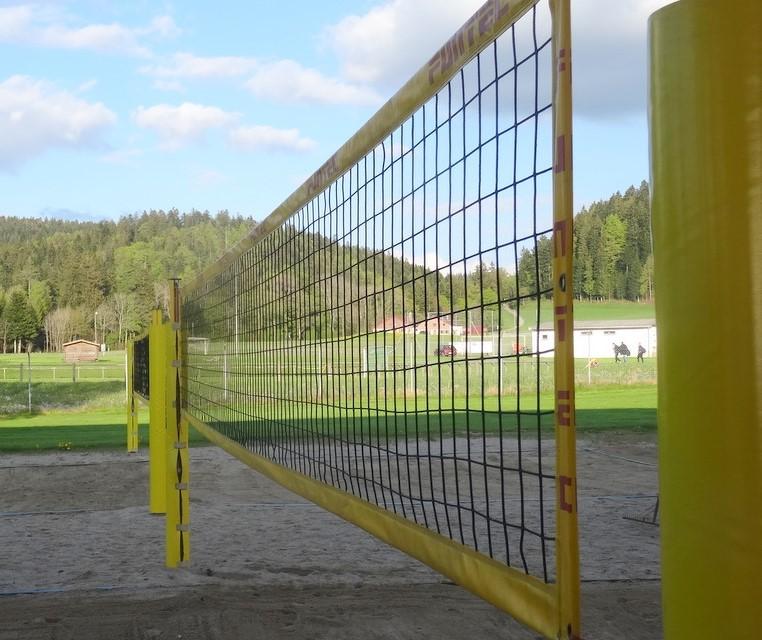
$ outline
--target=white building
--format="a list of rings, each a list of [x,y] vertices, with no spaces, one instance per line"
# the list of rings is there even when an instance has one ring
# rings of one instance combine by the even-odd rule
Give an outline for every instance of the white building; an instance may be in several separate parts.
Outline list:
[[[587,321],[576,321],[574,327],[574,355],[578,358],[609,358],[614,356],[613,345],[624,343],[629,348],[632,357],[636,357],[639,343],[645,348],[647,357],[655,357],[657,349],[657,337],[655,320]],[[553,323],[541,323],[538,329],[532,329],[532,342],[535,350],[543,352],[544,356],[553,356],[554,334]]]

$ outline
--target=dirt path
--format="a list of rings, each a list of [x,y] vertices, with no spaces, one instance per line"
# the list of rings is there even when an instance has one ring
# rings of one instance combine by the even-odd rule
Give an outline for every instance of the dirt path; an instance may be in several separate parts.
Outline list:
[[[192,449],[192,566],[174,572],[163,568],[163,519],[147,514],[147,465],[144,455],[129,457],[121,452],[69,453],[3,456],[0,465],[0,640],[35,638],[338,638],[494,638],[529,639],[537,636],[417,562],[266,480],[217,449],[207,447]],[[656,489],[654,437],[608,437],[580,442],[579,458],[584,627],[585,638],[660,638],[658,528],[621,518],[628,514],[650,513]]]

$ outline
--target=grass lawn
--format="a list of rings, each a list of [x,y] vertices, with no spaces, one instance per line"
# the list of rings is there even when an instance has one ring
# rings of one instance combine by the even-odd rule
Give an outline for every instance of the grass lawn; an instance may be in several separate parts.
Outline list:
[[[576,412],[578,431],[592,431],[608,429],[617,430],[652,431],[656,429],[657,388],[655,384],[646,385],[610,385],[594,387],[578,388],[576,392]]]
[[[63,353],[47,353],[33,352],[31,356],[32,367],[36,366],[42,366],[65,365]],[[124,365],[125,351],[109,351],[101,354],[96,364],[99,365],[104,364],[108,365],[117,364]],[[0,367],[22,364],[27,365],[27,353],[20,354],[0,354]],[[89,363],[83,363],[82,366],[84,366]]]
[[[93,448],[106,448],[115,449],[126,448],[126,407],[118,408],[94,409],[83,411],[57,411],[41,414],[20,414],[9,417],[0,417],[0,451],[68,450],[79,450]],[[147,447],[148,439],[148,410],[141,406],[139,434],[141,448]],[[202,436],[191,430],[191,443],[207,442]]]
[[[124,381],[81,381],[76,383],[68,382],[32,382],[32,414],[47,414],[53,412],[75,411],[79,412],[106,409],[123,409],[126,403]],[[5,417],[27,412],[28,402],[28,388],[26,382],[0,382],[0,421]]]
[[[282,424],[258,422],[255,433],[292,437],[306,430],[324,432],[347,437],[357,434],[414,434],[435,437],[455,431],[460,434],[480,432],[483,426],[488,433],[513,432],[521,425],[522,430],[552,430],[553,395],[544,392],[538,397],[523,393],[520,405],[521,417],[517,417],[517,403],[515,395],[505,394],[498,405],[498,396],[493,392],[482,399],[479,390],[472,390],[473,396],[442,397],[441,412],[432,404],[438,396],[431,394],[428,406],[424,396],[388,398],[386,405],[378,407],[381,418],[369,418],[363,410],[343,410],[314,419],[297,405],[286,408],[277,404],[261,408],[260,416],[273,418]],[[105,448],[123,448],[126,443],[124,383],[116,381],[82,383],[44,382],[32,384],[33,412],[26,413],[27,384],[17,382],[0,384],[0,451]],[[577,389],[577,423],[580,431],[617,430],[650,431],[656,428],[656,384],[629,377],[620,380],[612,375],[606,375],[607,384],[580,385]],[[147,440],[147,410],[141,406],[141,441],[144,447]],[[191,441],[197,443],[206,441],[191,429]],[[615,372],[626,372],[624,366],[611,365]],[[234,425],[220,424],[220,430],[235,429]],[[283,415],[294,417],[283,427]]]
[[[74,380],[91,380],[96,381],[119,380],[124,381],[125,373],[125,351],[114,351],[101,354],[97,362],[85,362],[74,364],[64,362],[63,355],[59,353],[31,353],[31,377],[33,383],[45,381],[68,382]],[[0,384],[12,382],[23,382],[27,381],[29,374],[27,354],[0,354]]]
[[[0,451],[41,450],[78,450],[90,448],[122,448],[126,446],[125,407],[121,406],[79,410],[55,410],[34,414],[19,414],[0,416]],[[455,430],[458,434],[479,433],[483,425],[488,433],[495,434],[502,430],[510,434],[517,430],[516,414],[498,414],[497,398],[485,398],[483,411],[466,410],[465,398],[451,403],[455,410],[442,413],[417,409],[416,413],[389,415],[381,419],[363,417],[361,411],[354,417],[344,416],[342,420],[316,420],[298,419],[291,421],[293,431],[286,427],[261,423],[258,432],[284,438],[307,429],[346,437],[350,435],[386,433],[401,435],[406,431],[410,434],[418,433],[420,437],[438,437],[440,425],[445,435]],[[579,388],[577,395],[577,421],[580,432],[608,430],[651,431],[656,428],[656,385],[606,385],[598,387]],[[526,397],[522,404],[521,426],[524,433],[536,432],[538,426],[544,431],[552,430],[552,416],[548,414],[540,416],[530,415],[537,404],[536,399]],[[147,410],[141,406],[140,446],[147,443]],[[544,393],[540,398],[540,409],[548,413],[552,408],[552,396]],[[191,428],[191,442],[197,444],[206,441]],[[515,404],[511,406],[503,405],[503,411],[515,411]],[[227,425],[219,425],[221,431],[227,432]],[[401,410],[404,405],[404,398],[397,404]],[[416,410],[409,401],[408,409]]]
[[[116,448],[126,447],[126,409],[124,383],[116,381],[95,382],[84,381],[76,383],[62,382],[50,382],[32,383],[32,414],[27,411],[27,384],[15,382],[0,383],[0,451],[37,450],[53,449]],[[147,440],[147,410],[141,407],[141,441],[144,445]]]
[[[576,321],[609,321],[628,320],[651,319],[655,318],[654,303],[623,301],[586,301],[574,300],[574,316]],[[534,302],[529,302],[522,307],[521,314],[522,323],[521,332],[529,332],[536,324],[536,307]],[[540,307],[540,323],[552,321],[552,300],[542,300]]]

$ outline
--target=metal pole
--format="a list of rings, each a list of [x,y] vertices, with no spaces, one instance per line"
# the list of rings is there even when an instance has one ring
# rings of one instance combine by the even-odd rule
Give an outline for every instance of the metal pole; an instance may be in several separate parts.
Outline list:
[[[239,293],[238,289],[239,287],[238,274],[236,273],[234,277],[234,320],[235,324],[234,328],[235,338],[235,351],[236,357],[239,353]]]
[[[32,409],[32,399],[31,380],[32,376],[31,367],[31,354],[30,350],[31,346],[28,346],[27,352],[28,360],[28,410],[31,415]]]
[[[226,344],[223,348],[223,398],[227,400],[228,394],[228,382],[227,359],[227,348]]]

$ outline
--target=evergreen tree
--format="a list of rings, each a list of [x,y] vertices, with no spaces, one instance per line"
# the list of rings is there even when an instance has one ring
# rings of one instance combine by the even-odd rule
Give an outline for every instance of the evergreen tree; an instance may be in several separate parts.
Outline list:
[[[42,326],[44,319],[52,307],[53,303],[52,291],[50,285],[45,281],[34,281],[30,283],[29,292],[29,303],[34,311],[36,320],[38,326]]]
[[[618,267],[625,246],[626,236],[626,224],[615,214],[611,214],[604,220],[601,238],[601,259],[599,275],[601,293],[604,297],[612,299],[617,291]]]
[[[26,296],[22,290],[15,290],[11,294],[3,312],[6,326],[7,339],[15,343],[15,351],[20,352],[24,344],[29,342],[38,334],[38,326],[36,320],[34,311],[29,304]]]

